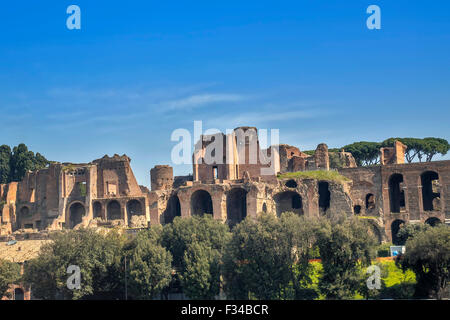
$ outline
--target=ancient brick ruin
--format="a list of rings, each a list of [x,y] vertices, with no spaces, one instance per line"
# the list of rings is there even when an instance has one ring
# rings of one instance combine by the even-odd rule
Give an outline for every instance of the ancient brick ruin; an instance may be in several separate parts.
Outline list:
[[[286,210],[312,217],[323,215],[329,217],[342,213],[367,219],[373,227],[373,232],[380,241],[396,241],[396,233],[401,223],[443,223],[450,218],[450,161],[438,161],[422,163],[404,163],[405,146],[399,142],[392,148],[381,148],[381,165],[358,168],[351,154],[343,151],[330,153],[326,144],[320,144],[312,155],[301,152],[297,147],[281,144],[275,154],[272,148],[260,150],[256,128],[243,127],[244,141],[225,134],[216,134],[213,139],[199,142],[193,156],[193,176],[174,177],[172,166],[159,165],[150,170],[151,190],[138,185],[131,168],[129,159],[126,155],[101,158],[85,164],[53,163],[47,168],[34,172],[29,172],[22,181],[0,185],[1,217],[0,236],[4,239],[38,239],[50,231],[57,230],[99,226],[108,227],[119,225],[131,228],[143,228],[150,225],[170,223],[176,216],[187,217],[194,215],[211,214],[215,218],[231,225],[238,223],[247,216],[254,216],[260,212],[270,212],[279,215]],[[314,170],[336,170],[349,181],[323,180],[301,177],[289,179],[276,178],[278,173]],[[208,146],[216,139],[223,139],[224,156],[232,160],[227,162],[215,160],[209,163],[203,162]],[[276,162],[268,174],[261,174],[263,168],[270,169],[262,157],[270,157]],[[337,169],[332,168],[335,161],[342,163]],[[252,153],[256,154],[255,162],[250,162]]]

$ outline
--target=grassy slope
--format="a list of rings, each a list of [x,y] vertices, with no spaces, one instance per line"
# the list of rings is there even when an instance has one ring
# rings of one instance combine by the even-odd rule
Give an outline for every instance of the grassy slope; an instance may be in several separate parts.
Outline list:
[[[309,179],[324,180],[340,182],[346,182],[351,180],[333,170],[328,171],[322,170],[318,170],[316,171],[309,171],[289,172],[278,175],[278,179]]]

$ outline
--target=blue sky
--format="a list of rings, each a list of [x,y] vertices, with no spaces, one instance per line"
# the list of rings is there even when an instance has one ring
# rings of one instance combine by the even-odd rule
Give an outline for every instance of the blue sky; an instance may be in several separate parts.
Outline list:
[[[171,132],[179,127],[193,131],[193,120],[202,120],[204,128],[226,129],[243,125],[280,129],[280,141],[297,146],[302,150],[312,149],[322,141],[335,148],[356,141],[379,141],[392,136],[437,136],[450,140],[450,1],[344,1],[340,0],[290,1],[52,1],[40,0],[2,3],[0,7],[0,80],[1,144],[15,145],[22,142],[52,160],[64,162],[88,162],[106,154],[125,153],[132,158],[132,167],[140,184],[149,186],[149,170],[156,164],[171,164],[170,153],[175,143],[170,141]],[[366,9],[371,3],[381,7],[382,30],[366,29]],[[81,9],[81,30],[67,30],[66,25],[66,7],[76,3]],[[186,174],[192,171],[189,166],[175,166],[175,174]]]

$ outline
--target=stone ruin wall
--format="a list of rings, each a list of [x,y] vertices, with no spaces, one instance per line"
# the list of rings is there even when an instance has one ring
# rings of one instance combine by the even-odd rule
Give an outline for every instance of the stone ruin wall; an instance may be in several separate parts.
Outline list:
[[[324,216],[331,218],[342,213],[364,217],[373,224],[374,232],[381,241],[390,241],[392,237],[392,223],[397,220],[422,223],[431,218],[436,218],[443,222],[450,218],[450,161],[438,161],[427,163],[395,164],[367,167],[357,167],[351,154],[341,151],[336,153],[345,165],[337,171],[348,178],[350,182],[320,181],[312,179],[277,179],[275,175],[263,179],[260,174],[261,164],[241,164],[225,167],[216,179],[211,179],[214,165],[194,164],[194,176],[174,177],[172,167],[165,165],[155,166],[151,171],[151,191],[137,183],[127,156],[104,157],[87,164],[67,164],[53,163],[48,168],[28,173],[22,181],[0,186],[0,198],[2,202],[1,235],[7,235],[14,232],[17,237],[23,233],[17,230],[26,226],[34,229],[47,231],[84,226],[109,226],[120,225],[143,228],[151,224],[162,224],[170,222],[177,216],[186,217],[207,212],[223,222],[235,224],[247,216],[253,216],[260,212],[271,212],[275,214],[285,211],[291,211],[313,217]],[[320,144],[313,155],[307,155],[294,146],[279,145],[279,172],[292,172],[310,170],[329,170],[331,165],[328,147],[324,144]],[[435,172],[438,178],[433,180],[431,187],[433,210],[424,210],[421,177],[425,172]],[[394,175],[401,175],[404,181],[398,184],[397,193],[404,195],[399,212],[392,212],[391,203],[390,179]],[[75,219],[78,213],[81,220]]]
[[[57,230],[72,227],[71,215],[74,211],[74,205],[78,208],[79,219],[76,224],[86,226],[91,225],[97,217],[100,224],[107,224],[107,208],[113,200],[118,203],[120,214],[119,220],[126,220],[127,223],[116,222],[116,224],[130,224],[134,219],[140,227],[147,227],[149,219],[148,200],[148,192],[143,192],[144,188],[139,186],[131,169],[130,160],[127,156],[114,155],[113,157],[105,157],[88,164],[67,164],[53,163],[47,168],[34,172],[28,172],[21,182],[1,186],[0,199],[4,202],[2,210],[2,234],[10,234],[18,229]],[[94,217],[94,203],[99,206],[98,215]],[[135,219],[133,215],[140,216]],[[136,200],[130,204],[131,200]]]

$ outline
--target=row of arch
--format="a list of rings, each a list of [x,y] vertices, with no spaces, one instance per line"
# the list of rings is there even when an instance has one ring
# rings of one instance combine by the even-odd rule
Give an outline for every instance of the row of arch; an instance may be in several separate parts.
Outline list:
[[[227,194],[227,222],[231,227],[246,218],[247,212],[247,191],[242,188],[232,188]],[[213,206],[211,194],[205,190],[200,189],[194,192],[191,196],[190,205],[191,215],[201,216],[205,214],[213,214]],[[163,215],[162,223],[171,223],[176,216],[181,216],[181,207],[179,199],[177,195],[173,195],[169,198],[167,207]]]
[[[114,220],[124,219],[122,212],[121,204],[116,200],[112,200],[107,203],[106,208],[106,217],[103,216],[103,205],[98,201],[93,202],[93,217],[105,219],[109,221]],[[69,210],[69,218],[70,228],[73,228],[81,222],[86,213],[85,206],[80,202],[75,202],[70,205]],[[128,219],[128,223],[131,224],[131,219],[133,215],[142,215],[146,214],[140,201],[135,199],[127,201],[126,207]]]
[[[247,216],[247,191],[241,188],[232,188],[227,194],[227,222],[231,227],[240,222]],[[293,190],[287,190],[279,193],[274,196],[274,200],[276,205],[276,213],[278,217],[284,212],[288,211],[303,215],[303,203],[301,195]],[[213,214],[213,208],[211,195],[206,190],[197,190],[192,194],[190,199],[191,215],[196,215]],[[181,211],[180,200],[176,194],[169,197],[167,208],[163,215],[162,223],[171,223],[176,216],[181,216]],[[382,234],[377,226],[373,225],[371,230],[381,244],[382,238]],[[267,212],[267,206],[264,202],[262,211]]]
[[[432,211],[438,209],[435,205],[435,199],[440,197],[440,192],[435,192],[433,189],[433,184],[436,184],[439,180],[439,176],[437,172],[433,171],[425,171],[420,175],[420,179],[422,190],[422,202],[424,211]],[[390,212],[394,213],[398,213],[405,208],[406,204],[405,199],[405,194],[403,189],[401,185],[404,181],[403,175],[398,173],[393,173],[389,178],[388,182],[389,192],[389,196]]]
[[[242,221],[247,215],[247,191],[242,188],[232,188],[226,195],[227,222],[231,227]],[[273,198],[275,202],[277,215],[280,216],[282,212],[290,211],[301,215],[304,213],[303,208],[303,203],[302,198],[298,192],[292,190],[288,190],[277,193]],[[213,204],[211,195],[208,191],[201,189],[192,193],[190,200],[190,209],[191,215],[197,215],[201,216],[205,214],[213,214]],[[169,198],[167,206],[162,218],[162,223],[171,223],[176,216],[181,216],[181,207],[179,197],[175,194]],[[319,198],[319,207],[325,212],[330,206],[330,194],[328,182],[318,182]],[[294,180],[295,185],[290,183],[291,180],[287,182],[287,186],[291,188],[295,188],[296,184]],[[267,212],[267,206],[264,202],[262,211]]]

